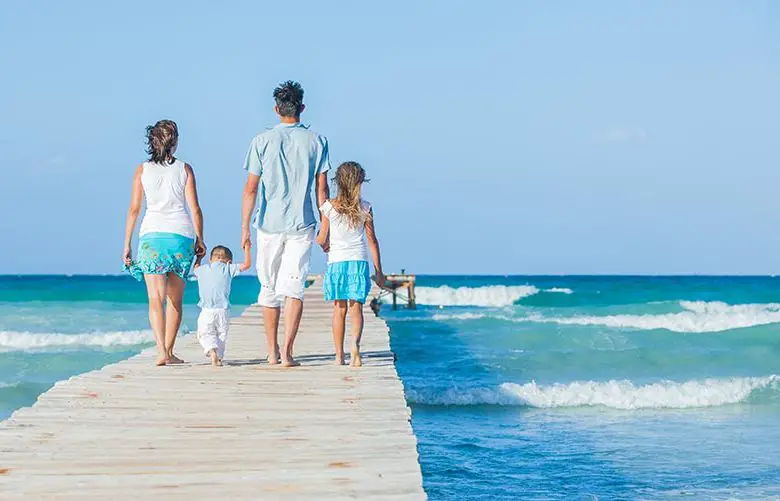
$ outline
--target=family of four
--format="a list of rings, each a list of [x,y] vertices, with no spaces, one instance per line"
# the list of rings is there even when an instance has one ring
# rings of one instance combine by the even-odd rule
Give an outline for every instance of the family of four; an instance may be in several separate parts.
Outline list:
[[[244,165],[247,175],[242,208],[242,232],[243,264],[234,264],[232,250],[222,245],[212,248],[207,263],[202,263],[207,251],[203,236],[203,220],[192,166],[175,157],[179,137],[176,123],[164,119],[147,128],[148,160],[136,168],[127,220],[123,258],[126,272],[146,283],[149,301],[149,319],[158,349],[157,365],[179,364],[184,362],[174,354],[174,345],[181,322],[184,287],[190,272],[198,279],[201,313],[198,322],[198,339],[214,365],[222,365],[228,331],[228,310],[232,278],[252,267],[252,225],[256,231],[256,268],[261,287],[258,302],[262,306],[268,347],[268,363],[290,367],[300,365],[293,357],[293,348],[303,310],[303,295],[310,264],[311,251],[315,241],[328,253],[328,266],[323,286],[325,299],[334,303],[332,326],[337,365],[345,364],[344,342],[346,314],[351,316],[353,335],[350,365],[361,366],[360,343],[363,327],[363,307],[371,287],[368,262],[370,253],[378,285],[384,281],[372,207],[360,196],[366,173],[358,162],[343,162],[335,171],[336,196],[331,200],[328,179],[330,168],[327,139],[300,123],[304,91],[298,82],[287,81],[274,89],[275,109],[281,123],[253,138]],[[145,199],[146,209],[140,228],[137,254],[132,251],[133,233]],[[285,339],[281,351],[278,342],[278,330],[282,306],[284,310]],[[320,217],[319,233],[311,193],[315,191]]]

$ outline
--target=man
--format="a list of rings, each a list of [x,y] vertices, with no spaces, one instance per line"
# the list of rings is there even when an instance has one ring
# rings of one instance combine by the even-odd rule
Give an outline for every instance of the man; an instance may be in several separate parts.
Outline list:
[[[304,109],[303,98],[304,91],[299,83],[287,80],[274,90],[275,110],[280,119],[279,124],[255,137],[250,145],[244,167],[248,174],[244,192],[242,216],[242,244],[251,243],[250,219],[257,231],[257,267],[261,290],[258,301],[264,311],[264,322],[268,346],[268,360],[270,364],[282,363],[285,368],[300,365],[293,357],[293,346],[303,310],[302,298],[309,268],[316,223],[315,212],[311,197],[312,186],[316,185],[317,208],[329,198],[327,172],[330,168],[327,140],[300,123],[300,116]],[[285,342],[280,354],[278,343],[278,327],[282,302],[285,306]]]

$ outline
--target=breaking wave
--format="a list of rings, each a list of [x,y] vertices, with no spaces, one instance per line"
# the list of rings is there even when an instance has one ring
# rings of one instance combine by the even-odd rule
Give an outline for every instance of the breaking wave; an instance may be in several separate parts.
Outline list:
[[[545,317],[541,315],[535,315],[525,318],[518,318],[513,320],[570,325],[599,325],[617,328],[630,328],[647,330],[664,329],[671,331],[689,333],[718,332],[734,329],[744,328],[780,322],[780,304],[753,304],[731,305],[721,302],[681,301],[682,312],[661,314],[586,316],[558,317]]]
[[[540,385],[534,382],[524,384],[504,383],[496,388],[452,389],[439,393],[433,393],[411,390],[406,394],[409,401],[416,404],[446,406],[496,405],[542,408],[556,408],[598,406],[623,410],[650,409],[676,409],[709,407],[740,403],[762,390],[777,392],[780,388],[780,377],[772,375],[764,377],[739,377],[724,379],[709,379],[680,382],[666,381],[638,386],[627,380],[612,380],[604,382],[580,381],[564,384]]]
[[[462,306],[495,307],[508,306],[523,298],[539,293],[539,289],[531,285],[517,286],[508,286],[497,285],[472,288],[468,287],[453,288],[448,286],[436,287],[416,287],[416,299],[418,304],[440,306]]]
[[[132,346],[154,343],[152,331],[135,331],[101,332],[74,334],[42,333],[35,333],[4,331],[0,331],[0,351],[15,351],[38,350],[52,348],[93,347]]]

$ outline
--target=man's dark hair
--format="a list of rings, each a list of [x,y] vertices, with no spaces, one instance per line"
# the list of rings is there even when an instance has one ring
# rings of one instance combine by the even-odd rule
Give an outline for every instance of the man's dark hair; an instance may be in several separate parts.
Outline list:
[[[273,94],[279,114],[284,117],[291,117],[298,118],[302,112],[304,91],[301,85],[296,81],[288,80],[275,88]]]
[[[216,258],[219,259],[233,260],[233,255],[230,249],[222,245],[218,245],[213,248],[211,252],[211,258],[214,259]]]

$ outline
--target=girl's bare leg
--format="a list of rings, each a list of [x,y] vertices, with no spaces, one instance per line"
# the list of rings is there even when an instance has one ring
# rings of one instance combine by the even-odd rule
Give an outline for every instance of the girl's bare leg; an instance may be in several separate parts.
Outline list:
[[[355,367],[362,367],[362,359],[360,353],[360,344],[364,325],[363,308],[363,304],[355,301],[350,301],[349,309],[352,331],[352,342],[350,366]]]
[[[347,301],[338,300],[334,302],[334,307],[332,321],[332,331],[336,356],[336,365],[344,365],[344,352],[345,324],[347,309]]]
[[[168,363],[174,364],[183,363],[183,361],[174,355],[173,351],[177,334],[181,324],[182,316],[182,307],[185,282],[183,279],[174,273],[168,273],[168,278],[166,286],[166,292],[167,306],[165,318],[165,349],[168,360]]]
[[[156,275],[148,274],[144,276],[148,294],[149,306],[149,318],[151,329],[153,330],[158,352],[158,356],[155,364],[159,366],[166,364],[167,356],[165,348],[165,320],[164,301],[167,277],[164,275]]]

